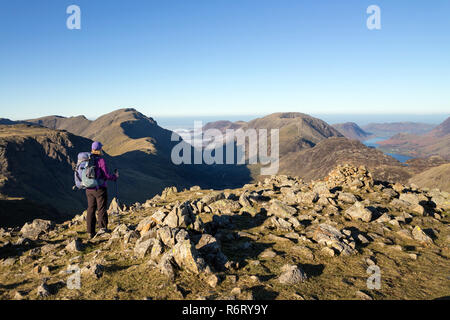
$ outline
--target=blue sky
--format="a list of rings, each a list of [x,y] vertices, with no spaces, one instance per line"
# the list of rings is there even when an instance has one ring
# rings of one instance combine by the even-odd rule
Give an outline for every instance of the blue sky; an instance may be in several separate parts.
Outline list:
[[[132,0],[128,1],[72,0],[0,0],[0,117],[23,119],[55,114],[67,116],[83,114],[93,118],[121,107],[133,107],[150,116],[266,114],[283,111],[296,111],[315,114],[326,113],[450,113],[450,0],[423,1],[389,0],[354,1],[248,0]],[[66,7],[75,3],[81,7],[81,30],[67,30],[66,25]],[[368,30],[366,26],[366,9],[371,3],[381,7],[381,30]]]

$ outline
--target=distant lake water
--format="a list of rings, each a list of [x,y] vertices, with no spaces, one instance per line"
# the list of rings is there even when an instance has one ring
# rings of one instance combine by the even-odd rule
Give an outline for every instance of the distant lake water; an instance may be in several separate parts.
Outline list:
[[[369,147],[378,148],[379,146],[377,143],[377,142],[382,141],[388,139],[387,137],[376,137],[362,142]],[[390,153],[386,153],[386,152],[384,153],[394,158],[400,162],[404,163],[408,160],[413,158],[412,157],[400,154]]]

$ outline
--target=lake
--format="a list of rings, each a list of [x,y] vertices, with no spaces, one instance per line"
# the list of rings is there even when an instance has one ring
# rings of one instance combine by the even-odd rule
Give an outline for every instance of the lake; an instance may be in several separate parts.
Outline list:
[[[378,148],[379,144],[378,146],[377,142],[382,141],[388,139],[387,137],[376,137],[362,142],[369,147]],[[391,153],[383,152],[386,154],[394,158],[400,162],[404,163],[408,160],[413,158],[411,157],[406,155]]]

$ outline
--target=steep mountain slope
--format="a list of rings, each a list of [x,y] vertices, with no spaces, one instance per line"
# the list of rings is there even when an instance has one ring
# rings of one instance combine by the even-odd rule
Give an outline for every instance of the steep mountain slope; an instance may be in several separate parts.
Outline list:
[[[50,206],[58,210],[59,214],[56,214],[56,210],[48,210],[56,220],[66,219],[73,216],[75,212],[82,210],[84,206],[84,198],[81,193],[72,191],[73,181],[73,167],[76,162],[78,152],[87,149],[91,142],[87,139],[66,132],[56,131],[42,127],[21,124],[17,125],[0,126],[0,193],[6,198],[4,204],[10,206],[16,205],[16,209],[33,201],[41,205]],[[34,218],[38,209],[34,210],[30,205],[28,220]],[[24,215],[17,214],[17,222],[23,223]]]
[[[381,148],[398,153],[408,155],[415,157],[428,157],[434,155],[438,155],[450,160],[450,116],[441,124],[429,132],[422,135],[398,134],[387,140],[378,142]]]
[[[365,131],[360,128],[356,123],[352,122],[348,122],[344,123],[336,124],[331,125],[346,137],[346,138],[351,139],[363,141],[367,139],[372,135],[372,134]]]
[[[450,193],[450,162],[436,167],[431,168],[414,176],[410,178],[409,183],[413,183],[417,185],[422,188],[429,188],[431,189],[436,188]]]
[[[397,134],[401,133],[414,134],[419,135],[424,134],[432,130],[436,126],[431,124],[426,123],[408,122],[392,122],[388,123],[371,123],[362,127],[363,131],[369,132],[376,136],[383,137],[390,137]]]

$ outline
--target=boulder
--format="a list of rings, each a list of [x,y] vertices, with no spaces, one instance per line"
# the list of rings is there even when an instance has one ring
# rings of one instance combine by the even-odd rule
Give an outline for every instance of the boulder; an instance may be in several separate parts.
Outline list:
[[[412,237],[417,241],[427,244],[432,244],[433,242],[433,240],[418,226],[416,226],[412,231]]]
[[[134,252],[138,255],[138,257],[142,258],[151,251],[151,249],[155,240],[156,239],[151,238],[144,241],[137,241],[134,248]]]
[[[248,197],[248,193],[247,191],[243,193],[242,193],[240,197],[239,198],[239,202],[242,207],[252,207],[252,205],[249,200]]]
[[[357,220],[359,219],[366,222],[370,222],[372,218],[372,212],[368,209],[364,207],[364,205],[360,202],[356,202],[355,204],[346,210],[344,214],[349,217],[353,220]]]
[[[294,285],[303,282],[307,279],[307,277],[304,271],[299,267],[295,265],[286,264],[281,268],[282,274],[278,277],[278,281],[282,284],[287,285]]]
[[[204,260],[200,256],[194,245],[192,244],[190,240],[183,240],[185,241],[178,242],[173,248],[172,254],[174,259],[178,266],[187,270],[195,274],[198,274],[206,270],[206,264]]]
[[[411,203],[411,202],[399,199],[394,199],[390,202],[390,206],[391,206],[398,209],[406,210],[422,215],[425,213],[423,206],[417,203]],[[408,200],[412,201],[414,200],[410,199]]]
[[[118,214],[122,211],[119,204],[118,199],[115,197],[114,197],[111,202],[109,207],[107,211],[109,215],[110,214]]]
[[[77,238],[70,242],[69,243],[65,248],[70,252],[79,252],[83,250],[83,245],[81,239]]]
[[[223,192],[214,192],[207,195],[200,200],[204,205],[208,205],[219,200],[225,199],[225,196]]]
[[[161,273],[168,277],[172,282],[175,277],[175,268],[176,264],[173,257],[171,253],[167,253],[162,256],[162,257],[160,261],[157,266],[157,267]]]
[[[423,201],[427,202],[428,200],[429,199],[425,196],[421,194],[407,193],[401,193],[399,197],[400,200],[407,202],[411,205],[416,205],[421,204],[419,203]]]
[[[241,208],[240,202],[236,201],[227,199],[223,199],[214,202],[209,205],[209,206],[213,212],[217,212],[221,213],[230,214],[234,212],[238,212]]]
[[[312,226],[308,228],[307,232],[307,236],[311,238],[318,243],[335,249],[343,255],[348,255],[356,253],[356,252],[352,246],[344,241],[345,237],[343,233],[342,233],[334,227],[328,224],[323,223],[316,226]]]
[[[356,196],[350,193],[340,192],[338,196],[338,200],[339,200],[343,202],[352,204],[356,202],[357,202],[357,200]]]
[[[100,264],[93,262],[92,262],[81,269],[81,275],[84,275],[94,277],[98,280],[101,276],[102,277],[104,270],[104,266]]]
[[[48,297],[51,293],[50,291],[50,287],[44,282],[37,288],[37,295],[39,298],[43,298]]]
[[[299,203],[302,203],[311,205],[319,200],[319,194],[316,192],[299,192],[297,195],[297,199]]]
[[[281,218],[289,218],[297,213],[297,209],[286,204],[281,201],[274,199],[271,201],[271,205],[268,211],[269,215],[274,215]]]
[[[24,237],[32,239],[36,239],[42,234],[46,233],[54,228],[54,224],[52,221],[48,220],[38,219],[34,219],[31,223],[27,223],[21,228],[20,232],[22,235]]]

